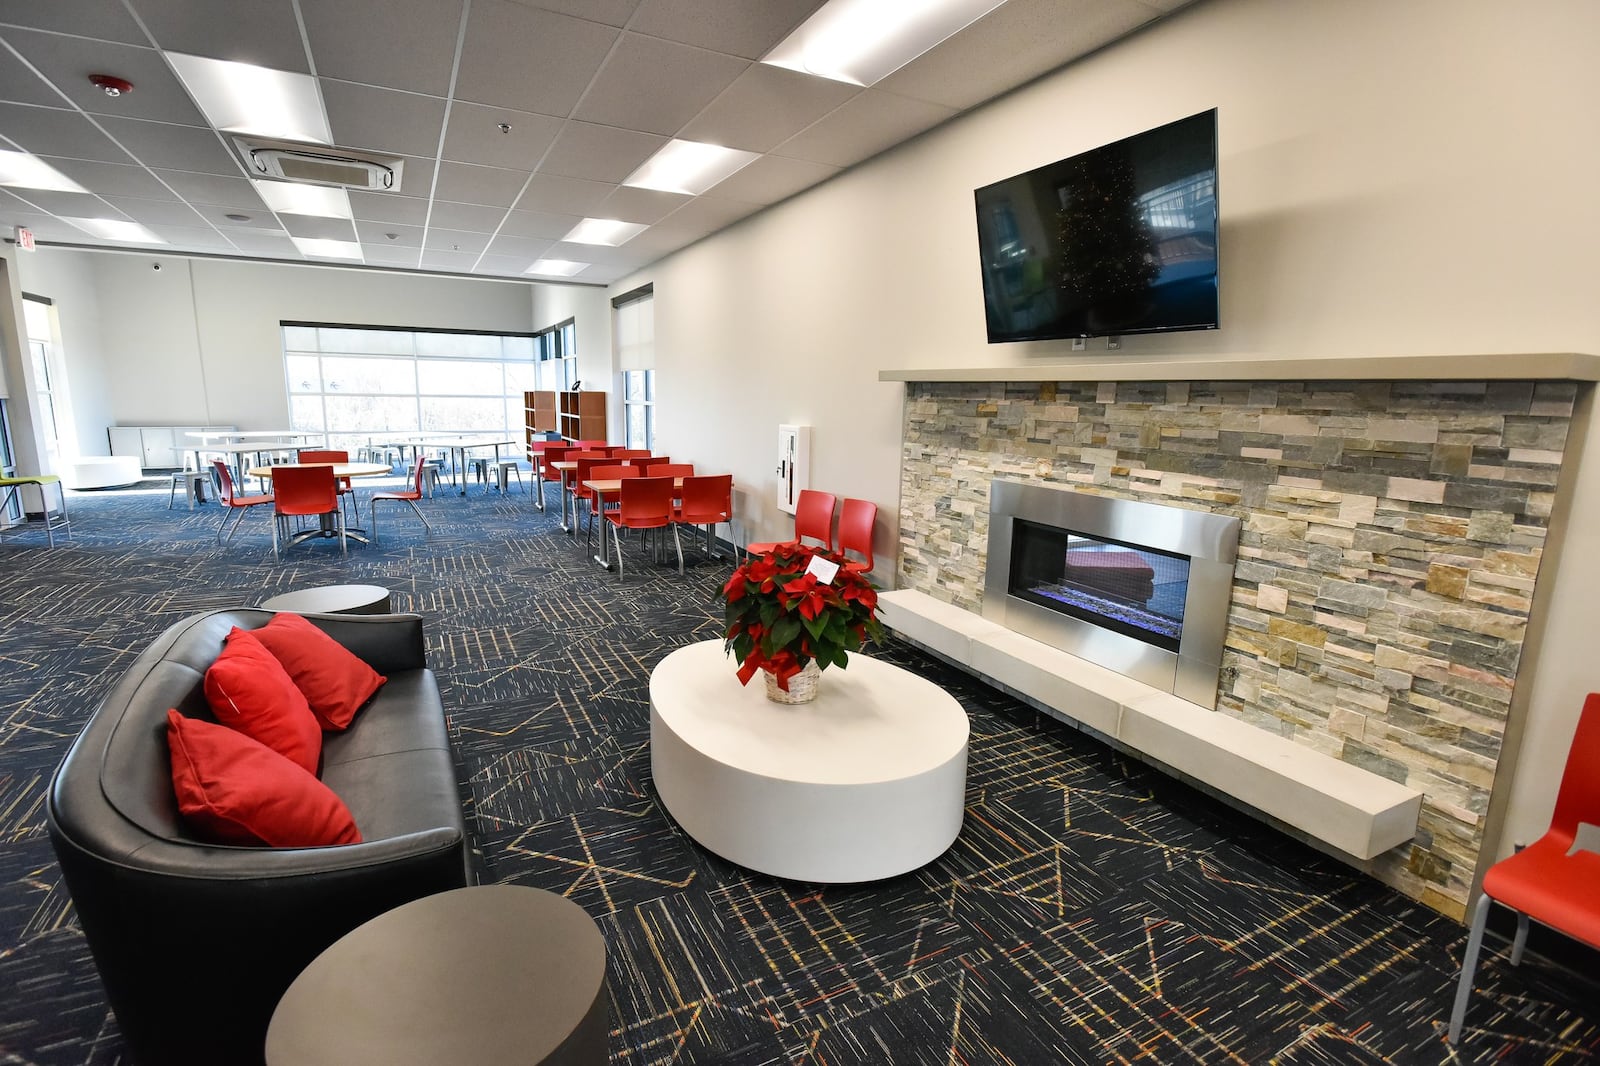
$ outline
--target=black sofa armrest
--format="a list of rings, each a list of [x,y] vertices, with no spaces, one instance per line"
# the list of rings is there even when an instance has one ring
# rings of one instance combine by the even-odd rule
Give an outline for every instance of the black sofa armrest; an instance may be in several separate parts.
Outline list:
[[[306,614],[306,618],[380,673],[386,674],[424,668],[426,664],[422,617],[414,614],[368,615],[336,614]]]

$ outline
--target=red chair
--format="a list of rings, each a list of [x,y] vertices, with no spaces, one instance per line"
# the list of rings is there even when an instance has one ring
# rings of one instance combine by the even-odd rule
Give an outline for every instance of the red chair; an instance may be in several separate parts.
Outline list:
[[[677,478],[681,477],[685,478],[694,476],[695,470],[693,463],[674,463],[664,460],[653,460],[645,464],[643,468],[647,476],[667,476]]]
[[[832,520],[836,497],[832,494],[803,488],[798,497],[795,518],[795,537],[786,542],[765,542],[747,545],[746,555],[763,554],[772,551],[782,545],[798,545],[807,537],[820,541],[825,551],[833,552],[833,537]]]
[[[223,460],[218,459],[211,461],[218,479],[220,501],[225,509],[222,523],[217,534],[218,543],[224,543],[222,535],[232,517],[233,527],[225,540],[229,543],[251,507],[274,504],[274,495],[268,494],[241,496],[236,494],[230,471]]]
[[[611,525],[619,580],[623,572],[620,536],[620,529],[649,529],[671,527],[678,558],[678,573],[683,574],[683,560],[681,543],[673,519],[673,494],[675,490],[675,479],[668,477],[635,477],[623,481],[619,495],[619,507],[614,511],[608,511],[605,516]]]
[[[843,569],[864,574],[874,569],[873,536],[877,507],[874,502],[846,497],[842,503],[839,525],[839,538],[840,554],[847,555],[853,551],[865,557],[861,560],[847,558],[843,564]]]
[[[1583,708],[1561,780],[1550,827],[1537,841],[1487,869],[1473,918],[1448,1031],[1448,1041],[1453,1045],[1459,1038],[1491,902],[1497,902],[1516,912],[1518,923],[1510,957],[1513,966],[1520,963],[1530,919],[1600,950],[1600,853],[1574,847],[1580,822],[1600,826],[1600,693],[1590,693]]]
[[[579,501],[584,502],[586,510],[592,510],[594,503],[593,493],[584,486],[583,482],[593,479],[591,472],[594,466],[598,464],[612,465],[608,455],[602,451],[581,451],[569,452],[564,458],[577,464],[576,468],[568,473],[567,488],[573,501],[573,521],[577,522],[577,506]]]
[[[303,449],[298,452],[298,462],[303,464],[322,463],[349,463],[349,452],[342,450],[315,450]],[[347,504],[354,506],[354,492],[350,477],[337,478],[339,493]]]
[[[726,522],[730,529],[730,541],[737,547],[732,522],[732,474],[695,476],[691,473],[683,477],[680,505],[674,510],[674,521],[678,523],[706,527],[706,554],[714,556],[713,545],[715,525]],[[653,467],[651,476],[655,476]]]
[[[416,459],[413,474],[413,488],[407,491],[387,492],[374,492],[369,499],[369,507],[371,515],[372,539],[374,546],[378,543],[377,503],[381,501],[404,501],[416,514],[423,524],[427,532],[431,534],[431,527],[416,502],[422,498],[427,459],[420,454]]]
[[[607,461],[590,467],[586,480],[598,481],[609,480],[622,480],[644,476],[644,471],[637,467]],[[596,507],[589,511],[586,526],[586,547],[590,543],[595,511],[600,508]],[[611,496],[609,506],[604,507],[607,514],[617,506],[617,496]],[[597,498],[593,502],[598,505],[604,502]]]
[[[632,449],[624,447],[610,450],[611,458],[621,460],[651,459],[651,451],[647,449]]]
[[[331,466],[304,466],[285,465],[274,468],[273,474],[275,519],[273,548],[275,556],[281,556],[280,533],[293,544],[309,536],[330,535],[335,521],[342,554],[347,551],[344,514],[340,506],[338,489]],[[287,519],[300,516],[318,516],[320,528],[289,536]]]
[[[544,507],[544,487],[546,483],[553,482],[561,489],[562,479],[559,472],[552,469],[550,464],[560,461],[570,452],[578,450],[563,443],[546,442],[544,447],[539,452],[534,468],[539,487],[538,498],[538,505],[541,511]]]
[[[612,447],[603,439],[601,440],[575,440],[570,443],[572,447],[582,450],[603,450]]]

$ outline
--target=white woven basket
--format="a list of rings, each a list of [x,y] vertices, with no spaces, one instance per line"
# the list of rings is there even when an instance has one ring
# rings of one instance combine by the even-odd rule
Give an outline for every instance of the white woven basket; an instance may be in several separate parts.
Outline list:
[[[763,670],[767,699],[782,704],[797,704],[815,701],[821,670],[814,659],[807,662],[800,672],[788,678],[788,692],[779,687],[775,674]]]

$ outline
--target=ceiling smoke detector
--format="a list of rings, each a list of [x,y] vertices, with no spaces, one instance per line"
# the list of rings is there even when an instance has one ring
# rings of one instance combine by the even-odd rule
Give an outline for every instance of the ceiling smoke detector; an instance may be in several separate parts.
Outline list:
[[[395,192],[400,189],[403,166],[401,158],[318,145],[235,136],[233,142],[250,173],[258,177],[360,190]]]
[[[97,73],[88,76],[88,80],[110,97],[119,97],[132,91],[134,87],[132,83],[124,79],[110,75]]]

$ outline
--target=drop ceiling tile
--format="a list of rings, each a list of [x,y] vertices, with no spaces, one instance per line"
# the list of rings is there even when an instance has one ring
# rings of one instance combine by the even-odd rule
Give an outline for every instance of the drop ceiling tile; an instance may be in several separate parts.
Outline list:
[[[213,130],[134,119],[103,117],[99,120],[109,134],[146,165],[181,170],[226,175],[240,175],[242,167]]]
[[[523,259],[524,267],[535,259],[543,257],[545,253],[555,242],[551,239],[500,234],[492,240],[487,249],[488,255]]]
[[[625,32],[573,115],[581,121],[672,136],[748,68],[750,61],[651,37]]]
[[[524,5],[618,27],[626,25],[639,5],[640,0],[516,0]]]
[[[619,184],[667,141],[666,137],[624,129],[571,121],[558,137],[541,168],[541,173]]]
[[[518,256],[484,255],[479,257],[473,272],[508,277],[520,277],[533,260]]]
[[[115,196],[106,196],[107,201],[134,220],[147,225],[195,225],[199,223],[200,217],[195,207],[183,202]]]
[[[340,147],[365,149],[399,155],[431,157],[437,153],[444,119],[445,101],[435,97],[321,78],[320,84],[334,143]]]
[[[246,178],[176,171],[158,170],[157,174],[185,199],[196,204],[206,204],[246,211],[265,211],[266,207]]]
[[[52,86],[8,49],[0,48],[0,100],[53,107],[64,107],[67,101]],[[13,31],[0,30],[0,39],[7,39]]]
[[[524,171],[449,162],[442,162],[439,167],[439,175],[435,190],[436,198],[461,203],[508,207],[518,198],[529,175]]]
[[[755,63],[681,130],[681,137],[750,151],[767,152],[862,91],[859,87],[811,76],[784,68]]]
[[[482,253],[489,242],[489,236],[485,234],[434,228],[430,226],[424,242],[424,248],[429,252],[437,251],[469,253],[475,255]]]
[[[227,229],[222,232],[240,251],[251,254],[284,258],[298,258],[299,254],[298,250],[290,238],[282,234],[257,230]]]
[[[136,0],[137,10],[157,45],[164,50],[253,64],[279,70],[307,73],[309,68],[292,0],[256,0],[228,5],[225,17],[219,17],[214,0]]]
[[[8,226],[22,226],[32,231],[39,242],[79,243],[100,243],[83,232],[53,216],[25,211],[0,210],[0,219]]]
[[[763,0],[760,4],[745,0],[644,0],[636,16],[628,25],[631,31],[755,60],[764,55],[821,6],[822,0]]]
[[[235,250],[235,246],[221,234],[212,228],[191,227],[159,226],[150,228],[152,232],[163,240],[175,250],[197,250],[230,252]]]
[[[601,24],[499,0],[473,0],[455,91],[455,99],[561,117],[569,115],[617,38],[618,30]],[[516,62],[507,62],[506,47],[508,41],[518,42]]]
[[[443,157],[448,160],[527,170],[534,169],[561,129],[563,120],[549,116],[458,101],[451,106]],[[503,123],[511,128],[503,133],[499,127]]]
[[[1042,75],[1157,18],[1158,12],[1139,3],[1098,0],[1011,0],[878,83],[876,89],[960,109],[970,108],[1011,88]],[[1004,63],[993,60],[1003,55]]]
[[[86,117],[71,110],[37,107],[11,103],[0,103],[0,134],[24,150],[35,154],[125,163],[131,162],[127,153],[117,146]]]
[[[421,269],[464,273],[470,271],[477,258],[475,253],[444,251],[425,251],[421,259]]]
[[[841,172],[841,168],[802,160],[769,155],[756,160],[710,190],[708,195],[759,204],[774,204],[804,189],[821,182]]]
[[[420,226],[426,222],[428,215],[428,202],[426,198],[387,193],[366,192],[351,190],[349,196],[353,213],[357,219]],[[409,175],[404,179],[409,187]]]
[[[292,236],[305,238],[328,239],[355,242],[357,238],[354,224],[349,220],[290,214],[285,213],[278,216],[285,230]]]
[[[682,194],[620,186],[596,208],[595,216],[648,225],[653,224],[689,201],[692,197]]]
[[[359,241],[366,247],[420,248],[423,242],[424,228],[420,226],[409,226],[396,223],[389,223],[357,220],[355,226]]]
[[[179,198],[145,168],[133,165],[47,157],[46,162],[84,187],[104,196],[128,196],[141,198],[174,200]]]
[[[301,10],[319,76],[419,92],[441,97],[447,95],[463,4],[461,0],[301,0]]]
[[[722,228],[761,210],[761,205],[726,199],[716,199],[709,197],[699,197],[686,204],[661,221],[656,228],[666,232],[702,235]]]
[[[375,246],[363,244],[363,257],[368,264],[414,269],[417,268],[421,250],[417,248]]]
[[[526,237],[552,239],[562,237],[581,221],[582,216],[526,211],[511,211],[499,231],[500,236]]]
[[[437,201],[433,205],[429,221],[430,226],[488,234],[495,232],[505,218],[506,212],[505,208]]]
[[[214,226],[225,229],[244,229],[276,231],[281,232],[282,228],[277,218],[270,210],[247,211],[232,207],[209,205],[195,205],[194,209],[201,217]],[[228,215],[241,215],[242,219],[229,218]]]
[[[399,187],[386,195],[402,195],[422,197],[429,197],[432,193],[437,166],[435,158],[428,157],[404,155],[399,157],[403,163]]]
[[[148,38],[120,3],[112,3],[107,0],[49,0],[49,2],[9,3],[5,5],[5,13],[0,15],[0,21],[24,22],[31,27],[96,39],[148,45]]]
[[[854,165],[934,126],[956,113],[955,109],[869,89],[857,95],[813,125],[777,147],[774,154],[840,167]]]
[[[194,126],[207,124],[159,52],[153,49],[21,30],[4,30],[5,39],[76,104],[87,112],[129,118],[143,118]],[[104,73],[123,78],[134,85],[134,91],[113,98],[89,82],[88,73]]]
[[[13,189],[16,196],[39,210],[59,216],[85,218],[125,218],[121,212],[96,195],[85,193],[24,189]]]
[[[520,210],[553,212],[579,216],[591,215],[616,187],[616,183],[599,182],[540,173],[535,173],[515,207]]]

